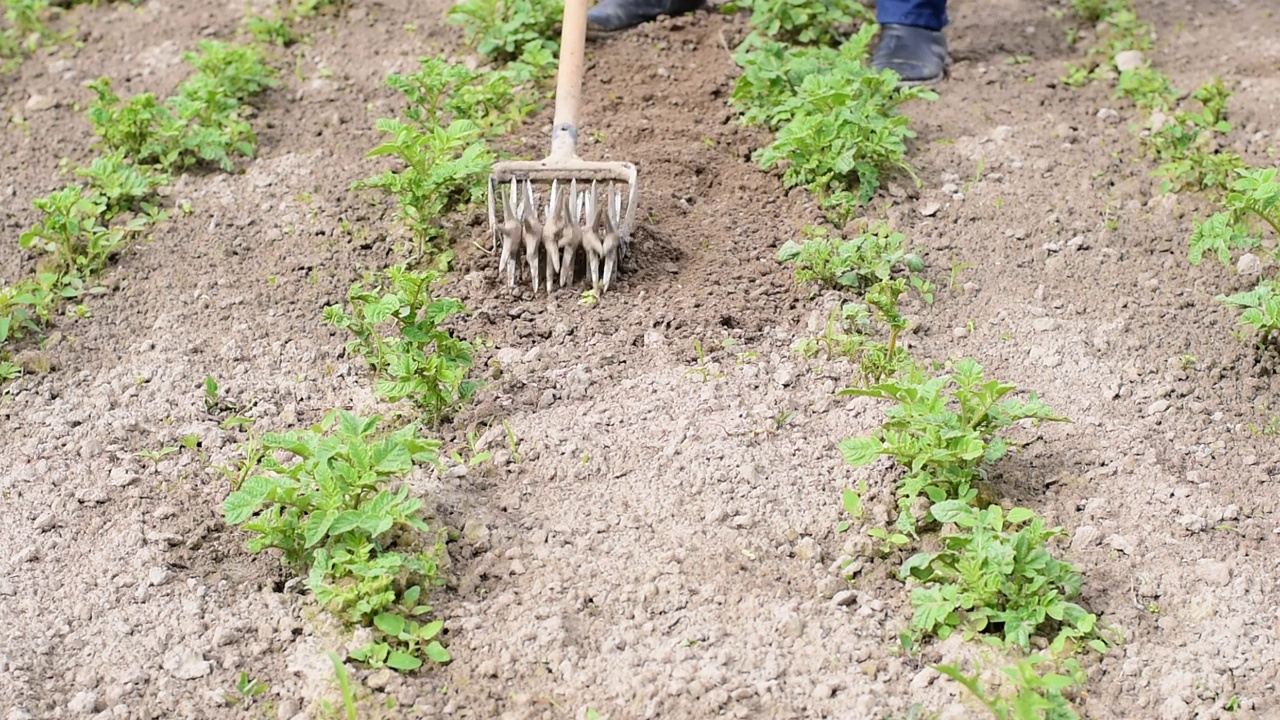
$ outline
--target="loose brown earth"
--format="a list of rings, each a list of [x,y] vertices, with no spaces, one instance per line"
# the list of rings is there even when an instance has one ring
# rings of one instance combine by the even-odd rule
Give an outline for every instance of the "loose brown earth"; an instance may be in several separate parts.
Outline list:
[[[878,408],[832,397],[852,376],[843,363],[802,363],[787,347],[819,325],[830,300],[800,290],[772,257],[817,211],[748,161],[765,136],[737,126],[725,102],[736,70],[727,50],[744,33],[742,20],[703,12],[591,45],[583,124],[602,135],[583,152],[640,164],[645,219],[623,284],[592,309],[566,291],[548,299],[498,287],[493,258],[462,241],[452,291],[476,313],[464,330],[494,341],[479,366],[489,379],[477,405],[446,431],[455,444],[472,428],[497,461],[467,475],[417,476],[414,483],[462,538],[450,548],[452,585],[436,597],[455,662],[408,678],[354,671],[367,689],[361,717],[600,717],[886,718],[917,703],[950,718],[981,716],[926,664],[974,657],[975,647],[947,641],[913,660],[894,651],[910,607],[886,560],[868,560],[850,587],[832,569],[851,538],[837,534],[840,489],[867,477],[871,506],[886,507],[892,490],[886,465],[858,474],[841,464],[834,443],[875,426]],[[264,430],[301,427],[332,407],[374,408],[369,381],[318,317],[362,271],[395,263],[398,231],[385,198],[352,193],[348,185],[385,167],[362,154],[379,141],[372,122],[401,108],[382,78],[458,41],[438,2],[357,1],[339,17],[316,20],[294,76],[259,100],[260,156],[239,173],[185,176],[171,190],[193,208],[120,257],[88,319],[61,321],[42,352],[53,368],[6,386],[0,410],[0,704],[5,717],[318,717],[319,700],[336,698],[325,650],[356,642],[323,619],[271,556],[252,557],[219,518],[228,483],[210,466],[233,462],[242,433],[221,430],[202,407],[201,380],[211,374]],[[1161,197],[1129,125],[1137,116],[1100,86],[1073,92],[1054,81],[1080,52],[1064,44],[1065,23],[1033,0],[957,1],[949,36],[956,62],[938,102],[907,108],[920,135],[910,153],[923,184],[882,193],[868,216],[888,219],[915,243],[940,290],[933,306],[913,306],[912,352],[923,359],[973,355],[995,376],[1035,390],[1075,423],[1049,427],[991,477],[991,492],[1041,512],[1070,533],[1059,549],[1085,572],[1083,603],[1123,630],[1125,644],[1092,668],[1083,708],[1090,718],[1280,718],[1280,617],[1275,600],[1280,559],[1280,451],[1265,427],[1280,381],[1231,331],[1233,320],[1211,297],[1247,285],[1230,270],[1187,265],[1184,249],[1192,218],[1208,209],[1198,197]],[[82,83],[108,73],[123,92],[169,92],[188,72],[178,57],[201,37],[232,38],[244,11],[242,4],[152,0],[135,9],[108,5],[75,13],[84,44],[35,58],[0,84],[0,117],[26,117],[3,128],[0,278],[32,269],[16,238],[36,217],[29,201],[63,185],[58,158],[88,159],[94,137],[77,107],[90,98]],[[1280,139],[1280,20],[1268,0],[1137,3],[1160,32],[1154,59],[1183,88],[1219,75],[1237,82],[1235,148],[1260,165]],[[240,671],[271,685],[253,704],[227,704]],[[201,437],[199,453],[184,450],[153,465],[134,453],[172,445],[189,432]],[[521,131],[538,155],[549,117]],[[55,98],[54,109],[26,112],[33,93]],[[521,462],[513,462],[500,419],[517,435]],[[693,374],[696,340],[706,351],[705,374]],[[483,234],[478,214],[463,235]]]

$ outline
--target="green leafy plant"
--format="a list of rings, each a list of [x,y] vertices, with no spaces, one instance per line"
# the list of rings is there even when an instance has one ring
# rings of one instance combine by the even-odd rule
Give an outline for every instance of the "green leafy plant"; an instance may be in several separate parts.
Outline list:
[[[261,51],[252,47],[233,45],[215,41],[200,42],[199,52],[184,53],[183,58],[198,70],[179,86],[178,93],[161,102],[151,93],[143,93],[124,101],[112,91],[110,78],[101,78],[88,85],[97,95],[87,114],[105,148],[123,151],[135,163],[179,170],[208,163],[230,171],[233,167],[232,154],[253,157],[257,138],[246,119],[246,99],[276,84],[273,70],[264,64]]]
[[[255,40],[260,43],[282,47],[288,47],[297,43],[301,38],[284,18],[276,17],[265,17],[258,15],[251,15],[245,18],[244,24],[245,28]]]
[[[910,326],[910,321],[899,309],[900,297],[910,289],[915,289],[927,303],[932,301],[932,285],[915,276],[907,278],[891,278],[877,282],[866,289],[862,302],[846,302],[832,312],[824,332],[816,337],[798,339],[793,348],[806,357],[814,357],[821,349],[830,357],[844,357],[857,365],[862,386],[881,382],[912,365],[909,355],[899,341],[902,335]]]
[[[484,181],[495,158],[484,143],[481,129],[471,121],[461,120],[427,131],[395,119],[379,119],[376,124],[378,131],[394,137],[370,152],[369,157],[391,155],[403,162],[403,169],[356,182],[353,187],[379,189],[394,195],[398,202],[398,217],[412,232],[420,254],[428,243],[441,237],[444,231],[438,224],[440,216],[448,210],[463,204],[476,203],[485,196]]]
[[[1007,693],[991,696],[977,673],[970,676],[954,665],[934,665],[934,669],[961,684],[998,720],[1078,720],[1079,716],[1072,708],[1065,693],[1082,687],[1086,678],[1077,661],[1071,658],[1056,662],[1046,655],[1036,654],[1018,660],[1010,666],[1001,669],[1006,676]],[[1051,666],[1048,671],[1042,672],[1039,668],[1045,665]]]
[[[326,308],[323,316],[326,323],[352,332],[356,337],[347,346],[347,353],[364,357],[376,376],[375,390],[380,396],[392,402],[408,399],[422,411],[426,420],[433,424],[439,423],[474,394],[476,384],[466,378],[473,361],[473,347],[470,342],[456,337],[442,326],[448,319],[466,312],[460,301],[449,298],[433,299],[430,290],[439,277],[434,271],[413,272],[400,265],[355,283],[348,293],[350,311],[336,305]],[[397,332],[390,336],[386,329],[389,324]]]
[[[1084,643],[1101,653],[1107,646],[1098,636],[1097,617],[1071,601],[1079,595],[1081,577],[1072,565],[1054,558],[1047,548],[1048,541],[1063,534],[1062,528],[1047,528],[1042,518],[1027,508],[1013,508],[1006,514],[998,504],[978,510],[965,499],[936,501],[929,512],[938,522],[956,527],[954,532],[943,532],[941,551],[916,553],[901,566],[900,577],[921,583],[910,592],[914,611],[911,626],[915,632],[944,639],[957,629],[968,639],[982,634],[998,645],[1014,646],[1029,653],[1033,635],[1047,638],[1053,653],[1062,652],[1068,643]]]
[[[873,284],[890,279],[894,271],[919,272],[923,270],[923,262],[918,256],[905,250],[905,237],[902,233],[892,232],[884,224],[877,224],[867,232],[847,240],[831,237],[825,227],[807,225],[803,230],[805,237],[803,244],[788,240],[779,251],[777,257],[780,262],[794,264],[797,283],[817,283],[832,287],[849,289],[855,292],[864,292]]]
[[[1199,88],[1191,97],[1202,105],[1199,112],[1179,110],[1159,128],[1151,132],[1146,139],[1147,146],[1160,165],[1155,174],[1165,179],[1162,188],[1165,192],[1189,189],[1227,188],[1236,172],[1245,168],[1243,160],[1235,153],[1222,150],[1219,146],[1219,137],[1230,132],[1233,126],[1227,119],[1227,102],[1232,93],[1220,80],[1216,79]]]
[[[1176,103],[1179,93],[1171,84],[1167,76],[1145,65],[1138,68],[1122,71],[1119,76],[1115,97],[1127,97],[1133,101],[1137,107],[1148,111],[1155,110],[1167,111]]]
[[[148,228],[167,216],[152,203],[155,190],[165,178],[128,164],[120,154],[108,154],[74,171],[86,184],[73,184],[33,201],[33,206],[42,213],[38,222],[19,236],[20,247],[40,253],[36,272],[0,289],[0,352],[9,342],[40,331],[60,304],[103,289],[87,283],[104,269],[112,257]],[[16,376],[16,366],[8,363],[3,374],[9,379]]]
[[[387,615],[408,618],[428,614],[432,608],[420,602],[424,589],[439,585],[438,564],[443,551],[442,540],[419,516],[423,500],[410,497],[407,484],[391,490],[417,464],[437,464],[440,442],[422,438],[415,424],[387,433],[377,433],[378,417],[362,418],[340,410],[328,413],[321,423],[305,431],[263,434],[260,450],[251,453],[237,475],[245,478],[223,503],[226,522],[252,533],[246,544],[251,553],[277,547],[288,565],[300,569],[307,568],[307,586],[325,608],[349,624],[372,625],[382,634],[373,644],[387,646],[386,655],[362,655],[404,671],[417,666],[400,655],[441,661],[448,656],[417,628],[414,639],[383,631]],[[276,458],[281,454],[294,456],[290,464]]]
[[[1017,387],[985,378],[984,368],[969,357],[950,364],[949,373],[931,377],[916,365],[892,380],[862,388],[850,388],[840,391],[839,395],[873,397],[894,402],[885,411],[888,420],[872,435],[841,441],[839,448],[846,462],[855,467],[866,465],[883,455],[894,458],[907,472],[897,482],[899,513],[896,525],[901,533],[915,533],[918,522],[912,507],[923,494],[932,504],[952,499],[970,501],[976,497],[975,481],[983,476],[983,465],[996,462],[1008,452],[1011,442],[999,431],[1021,420],[1065,421],[1033,393],[1024,401],[1009,396]]]
[[[916,135],[896,108],[911,99],[936,99],[936,93],[920,87],[901,87],[893,71],[873,71],[864,62],[878,26],[868,23],[838,49],[793,47],[774,41],[746,40],[734,57],[744,71],[736,82],[731,99],[747,124],[763,124],[776,130],[775,140],[754,155],[763,170],[781,166],[785,187],[804,186],[818,197],[833,224],[842,227],[856,209],[870,200],[888,172],[899,171],[917,179],[905,159],[906,141]]]
[[[485,180],[495,156],[485,142],[519,124],[535,110],[538,104],[526,88],[537,81],[554,60],[533,50],[522,60],[499,70],[476,71],[440,57],[420,59],[418,71],[407,75],[390,74],[386,85],[402,93],[408,102],[403,119],[383,118],[376,122],[377,131],[391,137],[368,153],[370,157],[389,156],[399,161],[401,167],[354,183],[352,188],[383,190],[397,199],[397,216],[410,232],[420,256],[428,245],[446,235],[439,222],[444,213],[483,201],[487,190]]]
[[[1269,227],[1273,242],[1280,237],[1280,183],[1277,179],[1277,168],[1240,170],[1224,201],[1225,209],[1196,224],[1190,240],[1189,260],[1197,266],[1207,254],[1215,257],[1224,265],[1230,264],[1238,251],[1258,252],[1275,263],[1276,253],[1274,246],[1268,250],[1263,237]],[[1250,328],[1258,335],[1260,343],[1267,343],[1280,325],[1280,285],[1275,278],[1263,278],[1253,290],[1232,295],[1219,295],[1216,300],[1241,310],[1240,324]]]
[[[483,56],[500,61],[510,61],[521,57],[528,47],[554,47],[555,29],[563,14],[563,0],[464,0],[453,5],[446,15],[447,21],[462,28],[468,46]]]
[[[811,0],[735,0],[720,7],[723,12],[732,13],[747,9],[750,13],[749,23],[753,31],[766,37],[792,43],[811,45],[828,45],[843,39],[851,25],[871,22],[873,17],[863,4],[854,0],[837,0],[833,2],[815,2]]]

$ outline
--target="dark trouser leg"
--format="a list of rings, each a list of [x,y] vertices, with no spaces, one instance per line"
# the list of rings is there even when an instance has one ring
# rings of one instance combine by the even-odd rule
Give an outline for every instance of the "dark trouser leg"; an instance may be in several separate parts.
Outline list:
[[[877,4],[877,21],[881,26],[880,43],[872,59],[874,69],[890,69],[896,72],[905,83],[930,83],[942,79],[949,59],[946,43],[941,31],[948,21],[946,14],[946,0],[880,0]]]
[[[946,0],[878,0],[877,5],[877,22],[882,25],[905,25],[939,31],[945,27],[948,21],[946,14]]]

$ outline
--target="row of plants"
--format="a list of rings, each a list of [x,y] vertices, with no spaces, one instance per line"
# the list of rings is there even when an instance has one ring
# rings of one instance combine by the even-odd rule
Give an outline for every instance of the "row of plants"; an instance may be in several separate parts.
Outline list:
[[[1136,16],[1129,0],[1074,0],[1074,7],[1084,20],[1098,23],[1102,33],[1098,45],[1088,51],[1096,64],[1090,69],[1072,68],[1067,77],[1068,84],[1077,85],[1093,80],[1114,82],[1116,98],[1126,98],[1147,115],[1143,122],[1142,143],[1157,165],[1153,175],[1161,179],[1161,192],[1207,192],[1222,208],[1206,219],[1196,221],[1189,242],[1188,260],[1196,266],[1208,255],[1225,265],[1235,264],[1259,277],[1254,288],[1243,293],[1217,295],[1216,300],[1239,310],[1239,325],[1251,331],[1260,347],[1267,345],[1280,325],[1280,259],[1276,256],[1280,235],[1280,188],[1274,167],[1251,167],[1240,155],[1227,147],[1228,136],[1234,129],[1227,108],[1233,91],[1218,77],[1189,93],[1182,92],[1144,55],[1136,66],[1118,67],[1116,56],[1125,51],[1147,52],[1152,49],[1154,32]]]
[[[416,72],[388,75],[387,85],[401,93],[406,104],[402,117],[379,119],[375,127],[389,138],[368,155],[391,158],[395,167],[352,185],[390,195],[409,240],[400,250],[409,260],[367,275],[351,286],[345,303],[324,308],[322,322],[351,334],[345,353],[365,361],[377,397],[390,406],[392,416],[412,418],[392,431],[381,429],[382,416],[362,417],[335,409],[314,427],[252,440],[238,469],[229,473],[234,488],[223,504],[226,521],[251,533],[250,551],[278,548],[287,564],[303,576],[315,599],[348,627],[370,627],[374,639],[347,653],[346,659],[405,672],[452,659],[442,642],[443,621],[431,618],[430,592],[442,585],[449,531],[422,519],[429,509],[408,487],[414,469],[442,471],[441,442],[427,437],[473,397],[478,385],[469,378],[475,344],[449,328],[450,320],[467,313],[460,300],[435,295],[450,262],[448,216],[483,201],[489,168],[498,154],[489,144],[526,119],[539,105],[554,64],[555,44],[546,39],[559,12],[545,3],[470,0],[453,6],[447,17],[464,29],[468,47],[494,65],[475,69],[442,55],[421,58]],[[466,461],[473,464],[488,458],[483,452]]]
[[[858,383],[839,394],[887,401],[886,420],[877,432],[838,444],[845,461],[855,468],[886,456],[896,461],[896,520],[888,527],[868,526],[864,504],[866,485],[845,490],[841,500],[850,517],[839,529],[865,532],[884,556],[905,556],[897,576],[910,586],[911,628],[900,638],[905,650],[916,653],[927,638],[944,639],[957,632],[992,646],[1010,656],[1001,689],[992,689],[993,677],[946,664],[935,668],[964,685],[997,718],[1075,718],[1069,698],[1084,686],[1078,652],[1106,652],[1108,645],[1097,617],[1077,603],[1082,579],[1076,567],[1054,555],[1050,544],[1065,532],[1026,507],[1005,507],[979,492],[989,468],[1018,444],[1006,433],[1019,424],[1066,421],[1034,394],[1017,398],[1014,386],[990,378],[973,358],[940,363],[922,363],[911,357],[903,338],[911,323],[899,306],[906,296],[933,303],[935,287],[920,275],[924,263],[906,247],[906,238],[881,222],[853,221],[891,173],[916,178],[905,158],[911,132],[898,108],[905,101],[936,98],[931,91],[899,87],[893,72],[877,73],[866,66],[867,52],[877,30],[862,6],[757,0],[736,5],[751,10],[751,33],[734,55],[742,70],[731,99],[745,123],[773,129],[774,140],[754,156],[764,169],[782,165],[784,186],[803,186],[816,196],[831,227],[807,226],[802,241],[785,243],[777,258],[794,266],[797,283],[839,290],[843,298],[818,337],[799,339],[794,348],[804,356],[848,360],[856,369]]]
[[[50,24],[74,7],[92,2],[96,4],[98,0],[66,0],[53,4],[46,0],[0,0],[0,76],[15,71],[25,59],[39,50],[72,39],[74,31],[56,29]],[[141,0],[126,0],[131,4],[136,4]]]
[[[32,203],[42,217],[18,238],[23,248],[36,254],[35,271],[0,288],[0,382],[20,376],[22,368],[11,359],[13,342],[38,337],[62,308],[79,317],[91,314],[81,298],[104,290],[93,282],[117,254],[167,216],[157,202],[157,190],[169,182],[172,173],[203,166],[231,168],[233,154],[252,156],[256,139],[246,120],[246,101],[275,82],[259,51],[253,48],[206,40],[182,58],[196,69],[164,102],[146,92],[123,101],[111,91],[111,79],[102,77],[89,85],[97,96],[85,113],[99,139],[101,155],[82,167],[64,167],[64,172],[79,180]]]

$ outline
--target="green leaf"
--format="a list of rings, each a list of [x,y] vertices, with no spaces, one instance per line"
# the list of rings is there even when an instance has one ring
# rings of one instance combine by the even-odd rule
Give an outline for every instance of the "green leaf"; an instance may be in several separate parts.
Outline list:
[[[403,631],[405,627],[406,622],[404,618],[393,613],[381,613],[375,616],[374,621],[375,626],[381,631],[386,634],[398,638]]]
[[[424,653],[431,661],[442,664],[451,661],[451,654],[438,642],[433,641],[424,648]]]
[[[423,665],[422,661],[418,658],[401,651],[393,650],[390,653],[386,661],[387,666],[399,671],[406,672],[418,669]]]
[[[936,587],[917,588],[911,592],[911,600],[914,612],[911,622],[912,627],[927,631],[932,631],[941,626],[955,625],[955,621],[951,616],[957,606],[957,592],[955,586],[947,585],[940,588]]]
[[[225,521],[230,525],[238,525],[244,522],[256,512],[276,485],[270,478],[260,475],[254,475],[244,480],[238,491],[231,493],[224,501],[223,509]]]
[[[929,512],[941,523],[953,523],[960,524],[972,518],[974,510],[968,503],[958,500],[946,500],[932,504]]]
[[[305,547],[310,548],[314,546],[324,538],[331,525],[335,516],[332,512],[324,511],[319,511],[311,514],[304,526]]]
[[[417,634],[418,638],[422,640],[429,640],[436,636],[442,630],[444,623],[440,619],[432,622],[424,624],[419,630]]]
[[[853,467],[860,467],[875,461],[884,450],[884,444],[878,438],[867,436],[847,439],[839,443],[838,447],[846,463]]]

